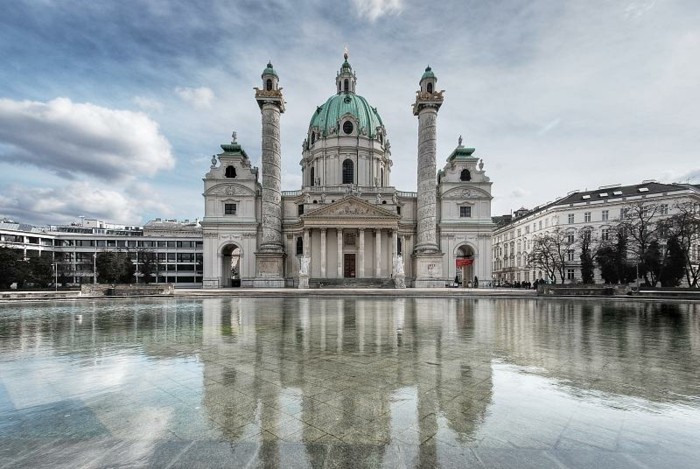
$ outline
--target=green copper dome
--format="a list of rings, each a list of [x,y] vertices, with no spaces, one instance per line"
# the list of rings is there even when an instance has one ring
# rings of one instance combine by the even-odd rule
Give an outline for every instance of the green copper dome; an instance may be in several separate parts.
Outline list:
[[[277,74],[274,69],[271,63],[272,62],[268,62],[267,66],[264,70],[261,76],[270,75],[277,76]]]
[[[428,66],[425,70],[424,74],[422,76],[420,81],[421,81],[427,78],[434,78],[436,79],[435,75],[432,70],[430,66]]]
[[[322,136],[329,136],[331,129],[337,129],[339,120],[347,114],[351,114],[355,118],[359,125],[360,134],[370,137],[376,137],[377,133],[377,127],[383,127],[383,122],[376,109],[370,106],[364,97],[351,93],[342,93],[330,97],[323,105],[319,106],[311,119],[310,126],[310,130],[315,129],[320,132]],[[342,135],[343,133],[342,129],[338,129],[338,133]]]

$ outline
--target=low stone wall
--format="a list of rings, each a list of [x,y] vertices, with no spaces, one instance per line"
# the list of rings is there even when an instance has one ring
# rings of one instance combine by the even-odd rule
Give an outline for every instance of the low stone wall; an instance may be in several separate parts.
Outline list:
[[[134,296],[145,296],[170,295],[174,295],[174,285],[170,283],[164,284],[147,285],[143,284],[131,285],[107,285],[109,284],[85,285],[81,285],[81,295],[86,296],[113,296],[117,297]]]
[[[593,285],[573,284],[555,285],[550,283],[545,285],[538,285],[537,292],[538,295],[576,296],[623,296],[631,293],[631,288],[625,285]]]

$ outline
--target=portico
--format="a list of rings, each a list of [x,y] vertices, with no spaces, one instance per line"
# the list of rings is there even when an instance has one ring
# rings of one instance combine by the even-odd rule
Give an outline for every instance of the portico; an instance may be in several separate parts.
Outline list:
[[[310,258],[310,276],[316,278],[391,278],[393,273],[393,259],[398,254],[399,216],[391,211],[376,206],[354,196],[348,196],[339,201],[322,207],[301,217],[302,224],[303,254]]]

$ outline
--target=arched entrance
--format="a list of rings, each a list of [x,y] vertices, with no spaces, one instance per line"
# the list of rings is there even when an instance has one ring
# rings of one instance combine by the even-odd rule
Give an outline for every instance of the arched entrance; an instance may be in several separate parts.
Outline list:
[[[469,245],[463,245],[458,247],[455,253],[456,263],[456,274],[457,280],[462,287],[470,287],[477,286],[474,274],[475,270],[475,253],[473,248]]]
[[[222,248],[222,278],[221,285],[224,287],[241,287],[240,264],[241,251],[240,247],[235,244],[228,244]]]

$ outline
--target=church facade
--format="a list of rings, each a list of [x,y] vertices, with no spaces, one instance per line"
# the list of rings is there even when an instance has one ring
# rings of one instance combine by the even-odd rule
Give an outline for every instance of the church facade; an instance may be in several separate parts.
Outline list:
[[[280,127],[285,104],[277,73],[269,63],[262,73],[262,88],[255,88],[255,97],[262,115],[262,174],[253,167],[244,149],[237,143],[235,133],[231,143],[221,145],[222,152],[212,158],[212,164],[204,179],[205,216],[202,221],[204,288],[249,287],[319,287],[337,285],[388,286],[430,288],[452,284],[489,286],[492,278],[491,265],[491,183],[483,168],[483,161],[473,155],[475,149],[462,146],[462,138],[438,173],[436,157],[437,115],[445,97],[436,88],[437,78],[429,66],[421,77],[412,113],[418,118],[417,155],[417,192],[400,191],[390,183],[393,166],[389,135],[376,108],[356,92],[357,77],[346,57],[335,78],[335,94],[312,112],[301,155],[302,188],[294,191],[281,191],[281,160]]]

